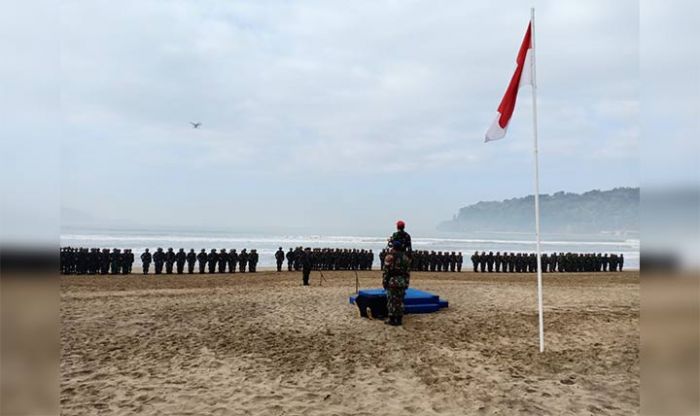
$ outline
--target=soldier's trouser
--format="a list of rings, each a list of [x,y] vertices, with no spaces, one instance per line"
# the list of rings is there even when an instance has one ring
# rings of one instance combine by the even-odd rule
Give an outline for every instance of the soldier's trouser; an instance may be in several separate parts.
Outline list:
[[[206,263],[204,262],[199,262],[199,272],[200,274],[204,274],[206,269]]]
[[[239,265],[239,269],[241,273],[244,273],[246,269],[246,263],[244,262],[240,262]]]
[[[166,263],[166,273],[168,274],[172,274],[173,270],[173,263],[167,262]]]
[[[142,267],[143,269],[143,274],[149,274],[150,262],[144,262]]]
[[[111,274],[118,274],[119,272],[119,265],[117,262],[113,262],[111,266]]]
[[[249,272],[254,273],[256,272],[256,265],[257,267],[256,263],[250,263],[249,266]]]
[[[477,272],[478,270],[478,263],[473,263],[473,272]]]
[[[404,304],[403,302],[406,290],[405,288],[386,288],[387,298],[387,308],[389,317],[402,317],[404,313]]]
[[[195,266],[195,263],[193,262],[188,262],[188,272],[189,274],[193,274]]]
[[[155,274],[161,274],[163,266],[163,263],[161,262],[155,262]]]
[[[277,271],[280,272],[281,272],[282,266],[283,263],[278,261],[277,264]]]
[[[235,273],[236,267],[236,263],[238,262],[229,262],[229,272],[231,273]]]
[[[208,265],[208,273],[215,273],[216,263],[212,262],[209,262]]]
[[[303,285],[309,285],[309,278],[311,270],[310,269],[306,269],[304,270],[303,271]]]
[[[287,265],[288,271],[292,271],[292,263],[288,261]]]
[[[184,269],[184,263],[180,262],[178,262],[177,265],[177,274],[182,274]]]
[[[462,264],[458,263],[457,266],[457,271],[460,272],[461,272],[462,266]]]

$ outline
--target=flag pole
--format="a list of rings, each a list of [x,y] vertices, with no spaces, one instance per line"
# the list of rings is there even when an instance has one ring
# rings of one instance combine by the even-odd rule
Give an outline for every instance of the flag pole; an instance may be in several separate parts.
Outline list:
[[[543,304],[542,287],[542,274],[541,255],[540,232],[539,190],[539,173],[538,150],[537,106],[536,92],[537,88],[536,76],[535,41],[535,10],[533,6],[531,9],[531,39],[532,49],[531,64],[532,86],[533,139],[534,145],[534,184],[535,192],[534,196],[535,206],[536,249],[537,259],[537,285],[539,337],[539,351],[544,352]]]

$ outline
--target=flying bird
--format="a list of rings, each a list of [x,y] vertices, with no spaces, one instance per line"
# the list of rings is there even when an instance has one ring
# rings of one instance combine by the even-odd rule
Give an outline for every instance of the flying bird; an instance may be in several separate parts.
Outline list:
[[[192,123],[193,128],[197,129],[202,123],[200,122],[190,122],[191,125]]]

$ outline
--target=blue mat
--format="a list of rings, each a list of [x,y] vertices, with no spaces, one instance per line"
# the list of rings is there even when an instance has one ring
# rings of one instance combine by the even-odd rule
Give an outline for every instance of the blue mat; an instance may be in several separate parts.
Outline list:
[[[404,300],[404,311],[408,314],[431,313],[439,310],[448,307],[448,301],[439,299],[439,296],[428,292],[412,288],[408,288]],[[384,289],[361,289],[358,294],[371,295],[384,295],[385,293]],[[354,304],[357,295],[351,295],[349,298],[349,303]]]

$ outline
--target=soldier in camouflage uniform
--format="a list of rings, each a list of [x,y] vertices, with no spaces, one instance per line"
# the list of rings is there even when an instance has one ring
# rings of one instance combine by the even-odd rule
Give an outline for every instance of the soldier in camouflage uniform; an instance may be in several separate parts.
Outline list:
[[[402,325],[402,319],[404,311],[404,306],[403,302],[406,290],[409,286],[410,280],[410,272],[412,248],[410,235],[404,231],[405,225],[404,221],[397,221],[397,231],[391,237],[389,241],[390,249],[385,258],[385,264],[383,276],[383,286],[387,295],[387,299],[388,319],[386,323],[393,326],[398,326]]]

